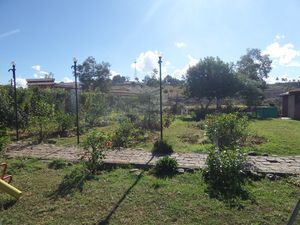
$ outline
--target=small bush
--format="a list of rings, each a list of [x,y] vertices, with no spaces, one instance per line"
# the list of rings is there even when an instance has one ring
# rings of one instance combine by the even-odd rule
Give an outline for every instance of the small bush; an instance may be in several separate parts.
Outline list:
[[[194,112],[193,119],[197,121],[199,121],[205,119],[208,114],[211,114],[215,112],[215,111],[216,110],[212,109],[207,108],[209,109],[202,108],[198,108],[200,109],[196,109]]]
[[[173,153],[173,149],[171,145],[170,145],[164,140],[157,140],[154,144],[152,151],[153,154],[169,154]]]
[[[220,114],[218,115],[208,115],[205,120],[206,130],[206,134],[211,141],[217,148],[221,149],[230,148],[234,148],[241,145],[245,141],[247,137],[248,119],[244,116],[240,116],[237,114]]]
[[[206,162],[207,166],[204,170],[203,175],[204,180],[207,185],[207,189],[211,197],[216,197],[216,198],[229,200],[234,199],[238,197],[245,197],[245,192],[243,187],[247,180],[247,178],[244,172],[245,166],[245,156],[238,150],[220,151],[213,149],[210,152]]]
[[[159,176],[171,176],[175,174],[176,174],[178,166],[176,159],[172,158],[168,157],[170,156],[165,156],[157,161],[154,170],[156,175]]]
[[[75,119],[74,115],[69,113],[59,112],[58,112],[56,116],[56,120],[58,124],[57,132],[58,132],[60,136],[65,137],[67,136],[67,131],[74,127],[75,123],[74,124]]]
[[[120,125],[112,139],[113,145],[115,147],[128,147],[133,139],[133,135],[132,135],[134,128],[135,130],[133,123],[132,123],[128,120],[126,120],[122,122],[121,121]]]
[[[87,156],[87,160],[85,162],[87,168],[90,172],[94,174],[102,164],[102,160],[104,157],[104,153],[111,147],[111,143],[110,138],[108,135],[101,131],[92,131],[89,135],[88,133],[87,139],[83,142],[83,146],[86,152],[85,153],[86,158]]]
[[[1,153],[3,149],[4,149],[7,144],[9,140],[9,138],[7,134],[6,129],[4,127],[0,127],[0,153]]]
[[[48,168],[51,169],[56,169],[54,170],[62,169],[68,166],[68,163],[62,160],[54,160],[48,164]]]

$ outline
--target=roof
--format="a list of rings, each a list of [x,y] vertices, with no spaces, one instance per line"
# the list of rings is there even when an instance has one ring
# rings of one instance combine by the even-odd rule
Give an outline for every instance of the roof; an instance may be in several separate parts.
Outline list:
[[[27,83],[34,83],[39,82],[37,83],[44,82],[53,82],[56,80],[53,78],[37,78],[33,79],[26,79]]]
[[[287,92],[281,94],[278,96],[284,97],[282,96],[287,96],[296,94],[300,94],[300,89],[294,89],[292,90],[291,90]]]

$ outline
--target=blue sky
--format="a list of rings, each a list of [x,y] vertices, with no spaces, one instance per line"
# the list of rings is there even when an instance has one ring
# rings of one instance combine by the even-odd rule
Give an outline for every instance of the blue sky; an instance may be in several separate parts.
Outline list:
[[[194,65],[201,58],[208,56],[218,56],[226,62],[236,62],[241,55],[245,54],[247,48],[259,48],[274,60],[272,73],[267,82],[274,82],[275,77],[300,80],[300,32],[299,28],[300,16],[300,1],[296,0],[230,0],[125,0],[84,0],[0,0],[0,83],[7,83],[11,76],[7,71],[12,60],[16,60],[18,81],[21,85],[25,78],[41,77],[46,73],[53,72],[56,81],[68,81],[72,79],[71,65],[74,55],[81,62],[89,56],[95,57],[97,61],[109,62],[113,74],[120,74],[134,78],[134,63],[136,59],[137,77],[142,78],[157,66],[157,56],[162,53],[163,59],[163,76],[169,74],[176,77],[181,77],[189,66]]]

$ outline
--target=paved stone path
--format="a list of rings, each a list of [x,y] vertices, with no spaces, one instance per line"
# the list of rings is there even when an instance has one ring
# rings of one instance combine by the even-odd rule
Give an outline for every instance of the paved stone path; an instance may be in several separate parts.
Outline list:
[[[83,150],[77,147],[64,147],[47,144],[35,145],[24,145],[16,143],[17,144],[11,144],[7,149],[6,154],[10,157],[32,157],[42,159],[62,159],[75,161],[80,159],[82,156]],[[300,156],[288,156],[284,157],[278,156],[248,156],[248,166],[249,170],[261,173],[284,174],[296,174],[300,175]],[[108,164],[130,164],[143,167],[148,166],[153,166],[159,157],[156,156],[152,156],[152,154],[141,149],[123,149],[119,150],[115,150],[107,152],[104,162]],[[198,169],[204,167],[207,154],[195,153],[175,153],[170,156],[177,160],[180,168],[189,169]]]

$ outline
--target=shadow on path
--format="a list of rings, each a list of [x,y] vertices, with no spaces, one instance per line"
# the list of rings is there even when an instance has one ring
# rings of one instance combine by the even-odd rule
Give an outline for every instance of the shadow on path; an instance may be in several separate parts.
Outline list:
[[[111,218],[116,211],[125,199],[126,197],[131,191],[138,183],[142,177],[145,171],[144,171],[140,173],[135,181],[125,192],[119,200],[114,206],[107,216],[102,220],[97,224],[99,225],[108,225]],[[153,155],[148,162],[145,164],[148,165],[154,157]]]

